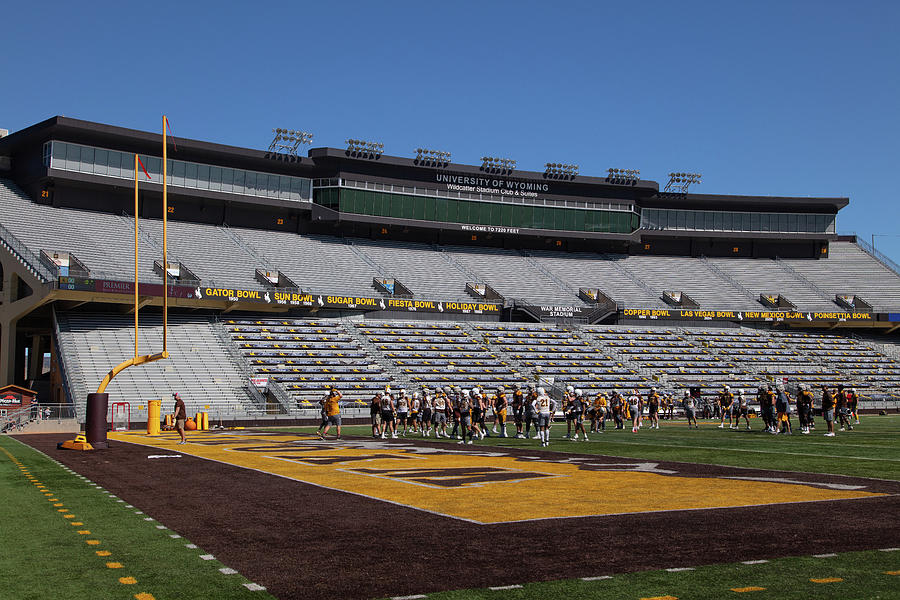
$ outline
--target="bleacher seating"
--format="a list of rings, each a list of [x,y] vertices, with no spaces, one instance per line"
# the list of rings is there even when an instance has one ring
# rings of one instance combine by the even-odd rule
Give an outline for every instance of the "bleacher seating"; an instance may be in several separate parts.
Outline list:
[[[636,255],[622,258],[624,266],[634,273],[638,274],[647,285],[656,292],[656,297],[661,297],[664,291],[680,291],[686,293],[704,309],[759,309],[759,304],[744,295],[727,280],[722,278],[699,259],[688,257]]]
[[[39,257],[41,250],[73,253],[90,269],[93,276],[134,280],[134,239],[133,220],[112,214],[47,206],[33,203],[22,190],[7,180],[0,180],[0,223]],[[139,239],[139,251],[142,257],[140,273],[141,281],[160,283],[162,279],[153,272],[153,260],[162,258],[153,246],[143,239]]]
[[[502,385],[506,386],[527,381],[524,377],[478,339],[464,330],[465,324],[442,322],[391,322],[381,323],[364,323],[355,325],[362,334],[388,359],[392,361],[412,385],[432,387],[455,385],[466,388],[477,386],[492,389]]]
[[[110,402],[122,401],[131,403],[133,415],[151,399],[163,399],[163,411],[171,410],[169,403],[173,392],[181,392],[190,411],[207,410],[211,416],[222,415],[246,416],[257,411],[244,388],[248,384],[214,333],[209,319],[171,315],[168,322],[167,344],[170,358],[125,369],[114,378],[105,391],[110,394]],[[59,343],[65,364],[70,389],[75,401],[79,417],[83,419],[87,394],[94,391],[108,371],[134,354],[134,318],[107,314],[58,313]],[[162,350],[162,325],[160,316],[141,316],[139,342],[139,351],[144,355]]]
[[[582,288],[598,288],[613,300],[624,307],[665,307],[659,295],[653,295],[615,267],[616,262],[625,259],[626,255],[601,255],[589,253],[565,253],[546,251],[537,251],[532,253],[538,261],[576,290]]]
[[[672,390],[681,390],[694,385],[700,385],[705,396],[713,396],[723,384],[749,386],[758,384],[758,380],[728,358],[717,355],[702,345],[694,343],[680,331],[662,328],[604,327],[584,327],[598,344],[602,344],[627,364],[632,365],[657,387]]]
[[[169,220],[167,224],[168,251],[186,265],[201,281],[203,286],[240,289],[262,290],[267,289],[255,279],[256,269],[265,267],[229,236],[223,228],[208,225]],[[162,222],[158,220],[142,220],[139,225],[142,231],[162,245]],[[162,253],[153,253],[157,256]]]
[[[634,256],[534,251],[529,258],[516,250],[447,245],[436,250],[425,244],[389,241],[347,240],[330,236],[222,227],[169,220],[170,261],[180,260],[206,284],[262,290],[254,275],[257,268],[277,268],[307,292],[366,297],[376,293],[371,282],[375,277],[394,277],[411,289],[416,297],[435,299],[467,299],[465,284],[473,277],[490,285],[505,298],[540,305],[583,305],[577,294],[578,287],[598,288],[622,306],[637,308],[666,307],[660,297],[664,290],[684,291],[704,308],[748,310],[761,308],[755,297],[762,293],[782,294],[803,311],[836,311],[835,294],[857,294],[879,311],[900,311],[900,277],[852,242],[831,242],[829,258],[798,260],[699,258],[639,255]],[[105,213],[47,206],[34,203],[12,182],[0,179],[0,223],[38,256],[41,250],[73,252],[98,278],[131,278],[133,274],[133,226],[130,218]],[[160,276],[153,272],[153,262],[160,259],[161,221],[142,219],[140,280],[159,283]]]
[[[524,256],[515,250],[453,246],[446,246],[445,250],[451,253],[453,259],[480,276],[483,280],[506,299],[518,299],[534,305],[585,305],[576,295],[570,292],[538,269],[532,267]]]
[[[256,249],[281,271],[305,291],[335,295],[370,296],[374,293],[372,282],[379,274],[339,238],[323,236],[238,228],[232,228],[233,232]]]
[[[831,299],[837,294],[856,294],[871,304],[875,311],[892,311],[900,309],[900,277],[855,244],[848,242],[834,242],[830,244],[828,259],[821,260],[784,260],[787,264],[816,286],[826,292]]]
[[[367,400],[393,380],[347,332],[339,320],[267,319],[230,319],[224,321],[224,325],[257,375],[268,377],[278,382],[293,398],[297,407],[313,407],[332,385],[338,387],[346,400]]]
[[[473,324],[475,331],[485,336],[491,345],[506,353],[535,379],[539,377],[583,389],[587,393],[602,390],[609,392],[616,389],[622,391],[636,387],[646,388],[650,383],[633,368],[625,365],[595,346],[575,329],[559,326],[540,324],[497,323]]]
[[[836,305],[828,299],[824,298],[786,270],[780,268],[774,259],[740,259],[710,258],[709,261],[722,271],[735,280],[757,297],[761,294],[780,294],[787,298],[797,306],[798,310],[824,311],[833,311],[837,309]],[[762,305],[756,303],[754,310],[760,310]]]
[[[450,262],[442,253],[427,245],[420,243],[376,241],[354,239],[353,243],[382,267],[385,274],[399,280],[417,296],[440,298],[450,300],[472,300],[465,292],[467,280],[466,274]]]

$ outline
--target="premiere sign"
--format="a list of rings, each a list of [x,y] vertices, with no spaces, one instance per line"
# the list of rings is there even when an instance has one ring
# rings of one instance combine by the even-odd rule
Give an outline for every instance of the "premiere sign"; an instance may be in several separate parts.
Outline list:
[[[621,313],[625,319],[658,320],[709,321],[754,322],[823,323],[846,322],[863,323],[881,320],[879,313],[855,312],[814,312],[792,311],[717,311],[674,309],[626,309]]]
[[[309,293],[266,290],[247,290],[243,289],[169,285],[168,297],[202,300],[219,300],[223,301],[286,306],[313,309],[342,309],[376,311],[395,311],[462,314],[501,314],[502,304],[486,302],[471,302],[347,296],[335,295],[318,295]],[[68,277],[59,277],[59,289],[64,290],[128,294],[134,294],[134,283],[130,282]],[[139,295],[162,297],[164,285],[140,283]]]

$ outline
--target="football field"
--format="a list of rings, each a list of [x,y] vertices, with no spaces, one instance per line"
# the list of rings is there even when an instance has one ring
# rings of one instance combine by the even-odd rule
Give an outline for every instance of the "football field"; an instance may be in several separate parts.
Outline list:
[[[344,439],[320,441],[311,428],[190,432],[188,444],[179,447],[171,433],[152,437],[139,432],[111,433],[111,450],[82,453],[55,449],[61,435],[1,437],[6,519],[25,506],[34,514],[33,536],[23,526],[16,536],[32,554],[51,547],[69,568],[91,574],[92,586],[109,587],[109,597],[167,598],[247,597],[308,598],[342,597],[537,598],[552,596],[638,598],[716,598],[733,594],[758,598],[831,597],[890,598],[900,586],[900,529],[894,517],[900,508],[900,416],[864,416],[860,427],[827,439],[822,434],[773,436],[758,430],[727,430],[705,422],[698,431],[663,420],[660,430],[611,430],[591,436],[590,442],[564,440],[565,422],[554,425],[550,448],[541,448],[537,440],[487,438],[468,445],[411,434],[400,439],[373,439],[367,426],[344,427]],[[55,582],[44,573],[38,580],[49,589],[59,584],[73,598],[78,581]],[[38,568],[31,561],[4,556],[16,573]],[[171,577],[149,575],[159,560],[171,562]],[[105,566],[102,551],[116,559],[129,573]],[[90,547],[99,530],[110,534]],[[83,526],[65,525],[66,513]]]

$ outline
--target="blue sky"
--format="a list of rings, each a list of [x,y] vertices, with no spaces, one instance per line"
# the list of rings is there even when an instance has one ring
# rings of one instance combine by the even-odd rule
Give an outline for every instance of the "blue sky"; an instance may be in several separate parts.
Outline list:
[[[517,159],[519,169],[542,170],[545,162],[577,163],[582,174],[603,175],[608,167],[641,168],[642,177],[663,183],[671,170],[702,172],[704,182],[694,191],[712,193],[850,197],[852,204],[839,215],[838,232],[856,232],[900,263],[900,236],[893,180],[900,162],[900,2],[887,2],[511,2],[335,2],[11,3],[5,11],[0,127],[15,130],[57,114],[154,131],[165,111],[177,136],[257,148],[267,147],[273,126],[301,129],[315,133],[314,146],[342,147],[348,136],[384,142],[386,153],[410,157],[419,146],[451,151],[455,162],[478,163],[484,154]]]

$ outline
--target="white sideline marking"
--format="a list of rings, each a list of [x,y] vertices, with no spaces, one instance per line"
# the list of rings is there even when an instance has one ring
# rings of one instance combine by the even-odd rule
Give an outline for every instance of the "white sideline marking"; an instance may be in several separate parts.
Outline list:
[[[125,508],[132,509],[130,508],[134,508],[134,506],[129,504],[126,504]]]
[[[742,561],[742,564],[749,565],[762,564],[767,563],[770,561],[762,559],[764,560],[762,560]]]
[[[141,514],[145,514],[141,511],[135,511],[135,514],[139,515]]]
[[[157,525],[156,528],[161,530],[167,528],[163,525]]]
[[[892,547],[894,548],[889,548],[879,549],[879,551],[886,552],[891,552],[900,550],[900,548]]]
[[[524,586],[517,584],[513,584],[514,585],[488,587],[491,591],[499,591],[515,589],[519,589]]]
[[[733,479],[768,482],[783,483],[820,486],[838,490],[845,490],[849,491],[863,489],[867,486],[860,485],[852,485],[798,480],[786,478],[772,477],[755,477],[731,476],[724,479]]]
[[[191,543],[192,544],[186,544],[185,547],[189,549],[196,549],[197,547],[196,545]]]
[[[178,534],[170,534],[170,537],[174,539],[177,539],[182,537]]]
[[[237,571],[231,568],[225,567],[219,569],[219,571],[223,574],[228,575],[235,574],[238,572]]]
[[[147,458],[150,459],[171,458],[179,458],[183,456],[179,454],[171,454],[169,455],[148,455]]]
[[[149,517],[145,517],[144,520],[147,521],[153,521],[153,518]]]
[[[835,557],[838,555],[834,553],[827,553],[825,554],[821,554],[813,555],[814,557],[819,558],[828,558]]]
[[[681,568],[670,568],[664,569],[668,572],[674,572],[691,571],[696,569],[689,567],[683,567]]]
[[[255,583],[246,583],[242,585],[248,589],[248,590],[253,591],[264,591],[267,589],[266,588]]]
[[[212,555],[210,554],[206,554],[204,555],[200,555],[200,558],[204,560],[213,560],[216,558]]]
[[[735,451],[740,452],[787,455],[808,456],[808,453],[792,452],[781,452],[777,450],[746,449],[738,448],[730,448],[729,452]],[[817,457],[878,461],[895,462],[900,461],[900,459],[885,458],[877,457],[865,457],[816,454]],[[632,445],[681,448],[683,447],[672,444],[652,443],[648,442],[616,440],[617,442]],[[707,446],[690,446],[693,448],[711,450],[721,450],[721,447]]]
[[[120,499],[117,499],[117,502],[120,503],[124,503],[124,500]]]
[[[612,577],[607,575],[602,576],[586,577],[580,578],[584,581],[594,581],[601,580],[612,579]]]

